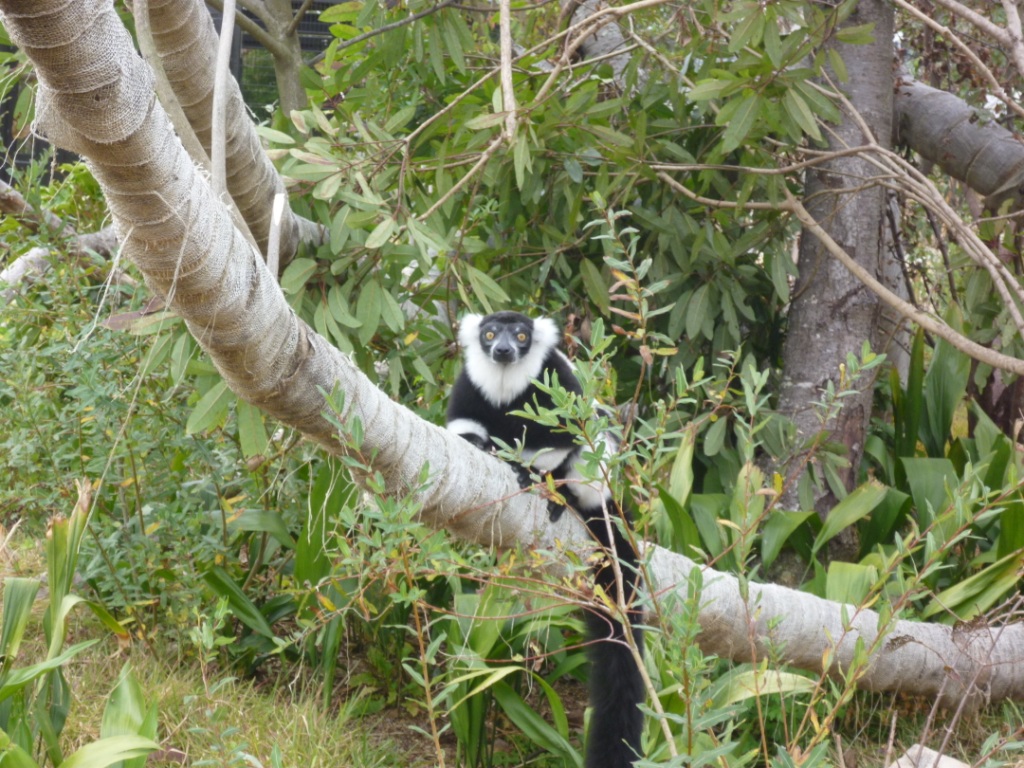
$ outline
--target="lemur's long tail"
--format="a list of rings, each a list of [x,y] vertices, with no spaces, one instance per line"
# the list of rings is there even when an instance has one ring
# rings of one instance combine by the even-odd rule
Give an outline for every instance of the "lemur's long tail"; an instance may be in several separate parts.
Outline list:
[[[646,689],[635,659],[625,637],[623,624],[605,613],[595,610],[587,610],[585,619],[588,632],[590,664],[589,698],[592,709],[586,748],[585,768],[630,768],[641,755],[643,724],[643,715],[638,706],[645,701]],[[612,557],[617,555],[629,606],[635,602],[638,575],[636,553],[615,525],[611,525],[613,546],[607,544],[609,526],[603,517],[586,522],[590,531]],[[609,562],[596,568],[595,581],[611,599],[615,600],[618,592],[613,568]],[[643,654],[643,638],[638,626],[641,619],[640,610],[629,610],[629,615],[638,648]]]

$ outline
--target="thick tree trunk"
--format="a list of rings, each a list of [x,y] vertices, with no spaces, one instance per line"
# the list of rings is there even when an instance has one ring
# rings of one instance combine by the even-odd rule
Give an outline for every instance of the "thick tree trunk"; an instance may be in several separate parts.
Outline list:
[[[424,523],[487,546],[533,545],[549,550],[586,549],[588,538],[581,522],[569,514],[550,525],[543,499],[519,492],[509,467],[394,403],[357,370],[349,358],[320,338],[290,310],[272,276],[254,255],[187,156],[152,93],[150,71],[137,55],[109,0],[0,0],[2,23],[36,66],[40,84],[37,118],[47,137],[86,156],[106,194],[125,252],[182,317],[235,392],[334,452],[356,451],[371,460],[390,494],[416,493]],[[708,651],[741,660],[783,656],[802,668],[849,675],[872,690],[902,690],[957,702],[966,695],[975,700],[1024,699],[1024,625],[966,630],[900,621],[880,627],[878,614],[778,587],[743,583],[658,547],[645,547],[652,594],[670,612],[686,595],[690,580],[700,575],[701,645]],[[348,447],[324,414],[329,409],[322,392],[344,394],[343,423],[359,419],[366,439],[358,448]],[[851,672],[851,664],[866,649],[866,664]],[[427,463],[432,473],[424,487],[417,480]]]
[[[794,420],[801,440],[809,440],[823,428],[812,404],[820,400],[828,383],[839,386],[840,368],[849,353],[858,354],[865,338],[875,343],[880,313],[878,300],[849,272],[827,254],[818,239],[805,233],[800,242],[799,278],[794,289],[783,362],[783,384],[778,408]],[[877,171],[863,159],[855,155],[835,159],[816,167],[806,175],[805,204],[810,213],[861,266],[878,276],[884,256],[885,190],[870,181]],[[850,81],[841,86],[876,137],[887,143],[892,132],[892,61],[893,9],[885,0],[862,0],[846,24],[874,23],[874,39],[871,45],[836,45],[850,72]],[[848,491],[854,487],[871,411],[872,382],[857,382],[862,392],[845,400],[837,417],[823,427],[831,433],[831,440],[845,445],[850,466],[840,475]],[[849,114],[830,137],[830,149],[839,150],[864,144],[864,136],[856,121]],[[816,497],[816,508],[823,516],[837,501],[828,489]],[[790,509],[798,506],[794,481],[784,502]]]
[[[1024,144],[1019,136],[1004,128],[990,116],[975,109],[953,94],[933,88],[906,76],[898,79],[895,106],[896,114],[894,142],[909,147],[926,159],[936,163],[945,172],[987,198],[985,204],[989,210],[995,211],[1009,200],[1011,212],[1020,210],[1024,191]]]

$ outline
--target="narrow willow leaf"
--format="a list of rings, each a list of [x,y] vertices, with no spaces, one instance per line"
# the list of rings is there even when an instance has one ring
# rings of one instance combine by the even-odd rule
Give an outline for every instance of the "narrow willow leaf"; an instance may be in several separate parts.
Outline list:
[[[722,136],[722,152],[730,152],[738,148],[749,135],[762,108],[762,97],[758,94],[752,94],[741,98]]]

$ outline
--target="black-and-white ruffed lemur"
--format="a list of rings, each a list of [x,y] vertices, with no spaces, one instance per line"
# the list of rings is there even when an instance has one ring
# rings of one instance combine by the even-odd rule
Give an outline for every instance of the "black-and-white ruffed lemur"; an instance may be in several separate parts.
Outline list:
[[[464,367],[452,390],[447,411],[447,428],[483,450],[490,451],[500,444],[521,447],[522,462],[540,475],[551,474],[561,495],[580,516],[608,556],[595,569],[595,581],[613,601],[619,602],[615,574],[608,558],[616,558],[620,564],[628,611],[637,646],[643,650],[639,610],[635,608],[638,556],[613,519],[624,514],[605,482],[582,477],[582,448],[564,428],[549,426],[511,414],[527,406],[553,408],[552,398],[535,384],[546,377],[579,396],[583,392],[569,360],[558,348],[560,332],[555,322],[546,316],[534,319],[516,312],[502,311],[483,317],[471,313],[461,320],[458,337],[464,352]],[[623,623],[606,612],[596,608],[586,610],[590,664],[589,698],[592,711],[586,747],[586,768],[628,768],[640,757],[643,717],[638,705],[645,700],[645,688],[635,660],[625,640]],[[564,511],[565,507],[552,503],[548,506],[553,523]],[[521,467],[516,469],[525,488],[529,481],[529,471]],[[604,440],[614,450],[614,439],[609,435]]]

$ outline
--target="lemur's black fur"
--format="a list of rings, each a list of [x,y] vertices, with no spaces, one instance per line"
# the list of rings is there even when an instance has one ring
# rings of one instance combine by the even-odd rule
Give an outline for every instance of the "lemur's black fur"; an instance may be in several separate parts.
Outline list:
[[[547,376],[569,392],[583,393],[570,361],[558,350],[559,328],[549,317],[532,319],[517,312],[498,312],[485,317],[469,314],[460,322],[459,337],[466,363],[451,393],[447,414],[447,428],[488,452],[501,443],[521,446],[523,462],[542,474],[551,473],[561,494],[585,522],[590,532],[610,557],[618,558],[628,607],[634,603],[638,576],[636,552],[613,520],[624,514],[603,479],[587,480],[580,473],[582,449],[564,429],[550,427],[510,413],[524,410],[525,405],[553,408],[552,399],[535,384]],[[638,707],[645,699],[645,688],[634,658],[626,642],[622,623],[605,611],[597,609],[586,611],[591,668],[589,689],[592,712],[586,748],[586,768],[628,768],[640,757],[643,717]],[[614,602],[618,594],[614,571],[607,559],[595,568],[595,581]],[[643,651],[640,610],[628,610],[637,646]],[[564,512],[564,506],[550,505],[552,522]],[[529,470],[519,469],[521,482],[529,482]],[[615,440],[607,435],[606,446],[614,450]]]

